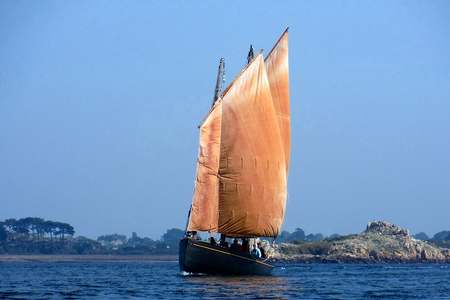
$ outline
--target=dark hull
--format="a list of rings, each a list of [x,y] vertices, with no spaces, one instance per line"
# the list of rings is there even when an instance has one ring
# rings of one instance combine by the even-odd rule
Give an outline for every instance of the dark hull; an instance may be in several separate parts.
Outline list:
[[[180,241],[179,254],[179,258],[180,270],[191,273],[217,274],[224,275],[269,275],[273,268],[273,266],[261,260],[258,260],[248,255],[232,252],[228,249],[222,247],[210,245],[209,243],[193,240],[189,238],[185,238]]]

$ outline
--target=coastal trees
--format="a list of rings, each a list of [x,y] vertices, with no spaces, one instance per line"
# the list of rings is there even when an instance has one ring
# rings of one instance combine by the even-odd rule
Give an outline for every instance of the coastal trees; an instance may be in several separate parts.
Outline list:
[[[433,240],[439,241],[443,241],[450,240],[450,231],[444,231],[446,230],[442,231],[441,231],[437,233],[433,236]]]
[[[134,231],[130,238],[124,235],[118,234],[103,235],[99,236],[97,240],[79,236],[74,238],[75,230],[73,226],[67,223],[49,220],[37,217],[16,218],[11,218],[4,220],[0,220],[0,253],[21,254],[175,254],[178,250],[178,245],[179,241],[184,235],[184,231],[177,228],[168,229],[159,240],[154,240],[148,237],[139,237]]]
[[[278,241],[281,242],[303,241],[305,240],[305,234],[304,230],[300,228],[296,228],[294,231],[294,232],[291,233],[287,231],[282,231],[280,235],[277,238]]]
[[[23,237],[27,236],[29,233],[29,225],[27,220],[25,219],[18,219],[14,224],[14,229],[16,233]]]
[[[47,234],[50,239],[53,240],[53,237],[55,232],[56,226],[53,224],[56,222],[50,221],[45,221],[42,225],[42,230],[44,235]]]
[[[180,239],[182,239],[184,235],[184,231],[180,229],[174,228],[167,230],[165,234],[162,236],[161,241],[171,248],[174,249],[178,248],[178,246]]]
[[[56,234],[62,241],[68,235],[73,236],[75,232],[73,226],[67,223],[50,221],[47,221],[41,218],[31,217],[25,217],[27,218],[16,219],[12,218],[4,220],[2,227],[6,234],[6,238],[10,238],[11,240],[15,240],[19,239],[24,240],[30,239],[35,240],[44,239],[47,235],[51,240]]]
[[[121,245],[116,247],[117,252],[121,254],[151,254],[156,253],[160,251],[161,248],[163,252],[167,248],[165,244],[160,241],[155,241],[148,237],[139,237],[137,233],[133,232],[131,237],[125,243]],[[115,249],[114,247],[111,249]]]
[[[73,252],[74,250],[76,254],[92,254],[101,253],[101,244],[98,242],[88,238],[81,236],[77,236],[79,237],[74,238],[72,242],[72,246]]]
[[[280,242],[308,242],[321,241],[325,239],[324,235],[320,233],[313,234],[313,233],[306,235],[303,229],[299,228],[295,228],[294,232],[290,233],[287,231],[282,231],[280,235],[278,236],[277,240]],[[334,234],[327,238],[332,239],[339,238],[338,234]]]
[[[284,230],[284,232],[283,230],[277,238],[278,241],[281,242],[286,242],[288,239],[290,235],[290,233],[289,232]]]
[[[17,220],[18,224],[19,222],[23,228],[23,230],[27,232],[32,234],[34,238],[37,238],[38,236],[38,231],[42,225],[42,223],[45,221],[41,218],[32,217],[29,217],[25,218]]]
[[[12,218],[8,219],[5,219],[3,222],[4,226],[7,231],[8,232],[12,232],[14,229],[14,225],[16,220]]]
[[[61,222],[46,221],[43,229],[46,234],[47,232],[52,240],[54,236],[58,237],[62,240],[68,235],[73,236],[75,232],[74,228],[70,224]]]
[[[294,241],[301,241],[305,240],[305,232],[300,228],[296,228],[294,232],[289,236],[289,240]]]
[[[431,241],[437,245],[441,246],[442,247],[450,248],[450,231],[444,231],[446,230],[436,233],[430,241]]]
[[[45,254],[50,254],[61,253],[59,254],[71,253],[73,246],[71,242],[67,241],[67,236],[72,236],[75,232],[73,226],[67,223],[51,221],[36,217],[28,217],[19,219],[9,218],[0,223],[0,252],[16,254],[29,254],[34,253]],[[55,236],[59,238],[54,239]]]
[[[314,242],[315,241],[320,241],[324,239],[324,236],[320,233],[316,233],[318,234],[308,234],[305,238],[306,241]]]
[[[422,240],[424,241],[429,240],[429,238],[427,234],[423,232],[418,232],[420,233],[415,233],[417,234],[413,235],[414,238],[418,240]]]
[[[17,237],[15,236],[19,237],[22,230],[21,229],[20,222],[17,220],[13,218],[9,218],[11,219],[7,219],[3,222],[7,232],[7,240],[9,237],[12,241],[13,240]]]
[[[64,240],[64,237],[68,235],[73,236],[75,232],[73,226],[70,226],[72,225],[66,223],[62,223],[58,222],[57,227],[58,225],[60,235],[62,240]]]
[[[7,233],[3,222],[0,222],[0,242],[5,241],[7,237]]]

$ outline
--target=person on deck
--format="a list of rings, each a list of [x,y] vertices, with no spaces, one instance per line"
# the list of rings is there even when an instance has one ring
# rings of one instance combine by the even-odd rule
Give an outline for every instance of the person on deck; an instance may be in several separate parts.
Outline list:
[[[226,240],[226,236],[222,234],[221,233],[220,240],[220,244],[219,244],[221,247],[228,248],[229,246],[228,242]]]
[[[193,232],[189,232],[188,235],[189,236],[193,239],[196,240],[201,240],[200,236],[197,234],[197,231],[191,231]]]
[[[241,252],[242,247],[241,246],[238,242],[238,239],[235,238],[233,241],[232,245],[230,246],[230,250],[236,252]]]
[[[261,253],[261,258],[266,258],[266,253],[263,247],[262,248],[262,244],[261,242],[257,242],[259,243],[257,244],[259,249]]]
[[[261,252],[257,245],[255,244],[253,244],[253,248],[251,252],[251,255],[255,258],[261,258]]]
[[[243,238],[242,241],[242,252],[247,254],[250,253],[250,246],[249,239],[247,238]]]
[[[214,237],[211,236],[209,239],[211,245],[212,245],[216,246],[217,244],[217,243]]]

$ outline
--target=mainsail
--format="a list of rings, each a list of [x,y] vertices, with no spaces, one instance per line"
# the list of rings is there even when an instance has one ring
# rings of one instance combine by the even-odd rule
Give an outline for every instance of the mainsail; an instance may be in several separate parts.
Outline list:
[[[277,236],[283,223],[287,191],[287,174],[290,150],[288,71],[287,33],[286,31],[264,62],[261,54],[254,58],[225,91],[223,96],[216,103],[203,123],[200,127],[200,145],[195,188],[187,231],[202,231],[219,232],[229,236],[239,237],[260,236]]]

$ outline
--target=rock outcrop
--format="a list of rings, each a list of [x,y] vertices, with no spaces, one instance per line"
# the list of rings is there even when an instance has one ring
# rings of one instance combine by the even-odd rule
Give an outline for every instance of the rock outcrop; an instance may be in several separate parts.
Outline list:
[[[309,243],[305,242],[301,242],[296,244],[286,243],[272,246],[267,251],[272,254],[272,259],[277,260],[307,262],[450,262],[450,250],[434,246],[424,241],[414,239],[410,234],[408,230],[384,221],[377,221],[368,223],[365,231],[359,234],[345,236],[334,239],[327,239],[322,241]]]

